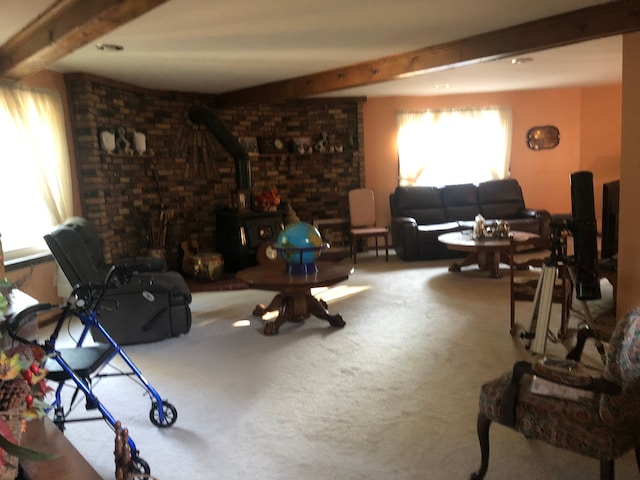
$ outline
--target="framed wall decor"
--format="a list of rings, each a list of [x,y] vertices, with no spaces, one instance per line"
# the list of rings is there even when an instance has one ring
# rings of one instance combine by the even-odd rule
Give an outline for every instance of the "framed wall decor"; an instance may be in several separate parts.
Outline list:
[[[276,137],[258,137],[258,142],[259,152],[265,154],[282,153],[286,152],[286,145],[284,140],[280,137],[274,136]]]
[[[312,145],[311,138],[307,136],[301,137],[296,137],[292,139],[292,153],[305,154],[312,152]]]
[[[558,127],[551,125],[547,125],[543,126],[536,126],[531,128],[527,131],[526,138],[527,145],[530,149],[535,150],[552,149],[559,145],[560,137],[560,133]]]

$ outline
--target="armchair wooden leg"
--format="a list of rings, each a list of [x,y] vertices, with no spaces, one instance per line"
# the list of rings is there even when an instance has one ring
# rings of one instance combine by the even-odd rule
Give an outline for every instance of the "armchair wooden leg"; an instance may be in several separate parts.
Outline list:
[[[388,262],[389,255],[388,248],[388,233],[384,235],[385,254],[385,261]]]
[[[491,424],[491,420],[481,413],[479,413],[477,419],[477,429],[481,452],[481,464],[479,469],[470,476],[470,480],[483,480],[488,468],[490,448],[489,443],[489,431]]]
[[[600,480],[615,480],[614,461],[612,460],[600,460]]]
[[[354,264],[356,264],[357,246],[357,237],[353,234],[350,244],[350,251],[351,257],[353,260]]]

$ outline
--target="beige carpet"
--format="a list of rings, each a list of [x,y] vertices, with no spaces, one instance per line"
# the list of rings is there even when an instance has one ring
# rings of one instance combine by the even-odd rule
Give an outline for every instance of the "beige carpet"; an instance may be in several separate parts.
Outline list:
[[[300,324],[285,323],[277,337],[263,336],[263,321],[250,315],[255,303],[270,301],[272,292],[250,290],[194,294],[192,330],[188,335],[154,344],[130,346],[125,348],[155,388],[178,408],[178,421],[172,428],[158,429],[148,421],[149,401],[143,390],[127,379],[106,379],[95,390],[113,415],[129,428],[141,454],[159,480],[196,479],[314,479],[465,479],[480,464],[475,425],[480,384],[511,368],[514,360],[527,357],[522,340],[509,336],[508,276],[496,281],[473,269],[456,274],[447,272],[448,261],[407,263],[391,256],[387,265],[381,257],[361,256],[354,275],[331,293],[344,296],[330,302],[330,311],[342,313],[348,325],[338,330],[313,317]],[[531,441],[497,424],[491,430],[492,451],[488,479],[598,479],[598,462]],[[68,425],[66,435],[106,479],[113,478],[113,437],[109,428],[101,421]],[[634,457],[630,453],[617,463],[618,479],[638,478]],[[610,306],[611,291],[605,284],[603,300],[591,306],[601,312]],[[519,305],[519,321],[528,327],[528,304]],[[563,353],[563,346],[550,344],[547,352]],[[555,329],[561,316],[554,306],[553,323]],[[244,319],[247,326],[235,326]]]

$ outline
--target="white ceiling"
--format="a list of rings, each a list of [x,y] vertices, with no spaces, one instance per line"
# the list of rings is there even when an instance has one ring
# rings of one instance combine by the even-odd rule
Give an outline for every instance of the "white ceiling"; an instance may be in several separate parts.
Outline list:
[[[124,45],[123,52],[103,52],[95,49],[94,41],[48,67],[59,72],[85,72],[148,88],[209,93],[220,93],[308,74],[418,49],[592,5],[608,3],[601,0],[324,0],[172,0],[102,37],[98,42]],[[530,54],[532,62],[513,66],[508,59],[430,73],[401,80],[334,92],[330,95],[386,96],[391,95],[429,95],[621,83],[622,39],[617,36]],[[46,0],[1,0],[0,5],[0,44],[55,1]],[[449,88],[435,88],[446,84]]]

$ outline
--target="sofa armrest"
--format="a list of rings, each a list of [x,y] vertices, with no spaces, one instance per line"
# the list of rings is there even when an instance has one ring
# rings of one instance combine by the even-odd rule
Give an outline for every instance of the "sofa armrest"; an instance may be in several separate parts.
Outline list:
[[[398,257],[404,260],[414,260],[419,258],[418,241],[418,225],[414,217],[393,217],[391,221],[391,225],[392,243]]]
[[[539,226],[539,230],[538,234],[542,237],[550,237],[551,233],[550,226],[551,220],[551,216],[550,212],[544,209],[539,209],[523,208],[521,212],[524,218],[530,218],[538,220]]]

